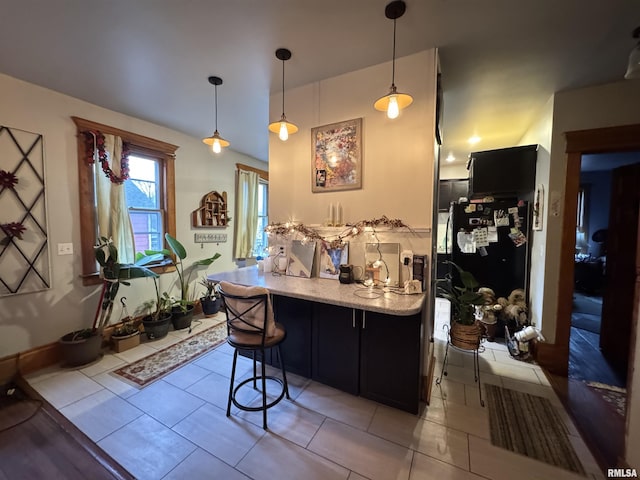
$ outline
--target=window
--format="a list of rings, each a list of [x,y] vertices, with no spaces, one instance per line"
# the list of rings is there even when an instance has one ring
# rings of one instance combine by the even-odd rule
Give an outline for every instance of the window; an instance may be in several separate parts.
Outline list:
[[[259,182],[258,191],[258,224],[253,252],[253,257],[261,256],[265,256],[265,252],[268,245],[268,238],[265,229],[269,225],[268,216],[268,182],[261,179]]]
[[[249,257],[264,256],[265,250],[268,245],[268,240],[264,229],[268,224],[268,171],[237,163],[237,180],[235,210],[234,257],[238,259],[243,259]]]
[[[135,253],[147,250],[159,250],[163,249],[164,230],[162,220],[163,216],[162,205],[162,191],[160,179],[160,162],[156,159],[129,155],[129,179],[125,184],[127,204],[135,241]]]
[[[98,269],[93,250],[96,240],[97,220],[95,194],[95,182],[93,165],[88,164],[86,160],[86,149],[84,132],[93,131],[119,136],[127,143],[130,151],[129,160],[130,179],[124,182],[127,194],[132,199],[127,201],[135,235],[136,249],[164,247],[164,233],[176,234],[175,201],[175,172],[174,163],[177,146],[147,137],[76,117],[72,117],[77,129],[80,211],[80,223],[83,285],[99,284]],[[168,267],[157,267],[158,274],[164,271]]]

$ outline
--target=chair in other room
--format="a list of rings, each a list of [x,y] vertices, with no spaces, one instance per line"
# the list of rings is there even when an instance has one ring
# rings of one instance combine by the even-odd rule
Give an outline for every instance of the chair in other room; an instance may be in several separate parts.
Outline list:
[[[277,404],[285,397],[290,398],[288,388],[285,366],[280,346],[286,338],[286,329],[280,324],[275,322],[269,291],[262,287],[248,287],[222,281],[219,286],[223,306],[227,320],[228,344],[234,348],[233,360],[226,416],[230,416],[232,403],[242,411],[263,411],[263,428],[267,430],[267,410]],[[239,351],[251,352],[251,356],[253,360],[253,376],[244,380],[234,387],[237,359]],[[253,388],[261,392],[261,405],[252,406],[240,403],[236,397],[239,390],[249,383],[253,383]],[[276,351],[280,361],[282,378],[272,375],[266,375],[265,366],[265,355],[268,350]],[[280,386],[276,399],[267,402],[267,380],[274,382]],[[260,373],[257,372],[256,353],[260,353]]]

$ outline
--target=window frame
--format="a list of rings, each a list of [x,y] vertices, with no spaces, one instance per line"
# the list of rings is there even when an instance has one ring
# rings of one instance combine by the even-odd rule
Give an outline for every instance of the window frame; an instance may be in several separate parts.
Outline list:
[[[267,183],[267,189],[269,185],[269,172],[261,169],[244,164],[236,163],[236,169],[238,173],[241,170],[247,171],[251,171],[257,173],[259,177],[259,182]],[[238,181],[236,177],[236,195],[235,199],[236,207],[237,210],[237,197],[238,193],[237,184]],[[234,228],[234,242],[236,241],[237,231],[237,222],[236,224],[236,228]],[[268,204],[267,206],[267,219],[268,217]],[[255,243],[252,251],[255,250]],[[240,260],[239,258],[235,260]],[[267,197],[268,199],[268,192]]]
[[[86,156],[86,145],[83,133],[90,130],[97,130],[105,134],[117,135],[128,144],[131,153],[155,158],[160,161],[160,184],[162,188],[162,203],[164,231],[176,237],[175,182],[175,153],[179,146],[81,118],[73,116],[77,131],[77,143],[80,223],[82,271],[81,277],[84,286],[100,284],[99,273],[93,250],[96,240],[95,235],[96,215],[94,201],[93,165],[88,165],[85,160]],[[173,270],[173,266],[158,266],[151,269],[158,273],[162,273]]]

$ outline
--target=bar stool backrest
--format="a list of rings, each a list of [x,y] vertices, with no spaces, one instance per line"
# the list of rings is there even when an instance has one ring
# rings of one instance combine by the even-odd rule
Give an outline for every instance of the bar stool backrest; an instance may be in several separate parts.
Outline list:
[[[275,320],[269,292],[266,288],[257,286],[249,287],[222,281],[220,285],[220,292],[224,309],[227,317],[228,334],[232,330],[240,331],[246,333],[253,333],[268,337],[274,336],[276,331]]]

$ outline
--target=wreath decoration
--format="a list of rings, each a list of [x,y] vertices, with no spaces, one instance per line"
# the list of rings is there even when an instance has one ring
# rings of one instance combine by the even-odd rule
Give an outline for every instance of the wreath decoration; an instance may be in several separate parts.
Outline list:
[[[122,142],[122,152],[120,162],[121,175],[117,176],[109,166],[107,151],[105,151],[105,136],[99,131],[94,131],[90,130],[85,132],[86,156],[86,161],[88,165],[94,164],[96,157],[96,149],[97,151],[97,158],[100,163],[105,176],[109,178],[112,183],[121,184],[129,178],[129,158],[130,150],[127,142]]]

